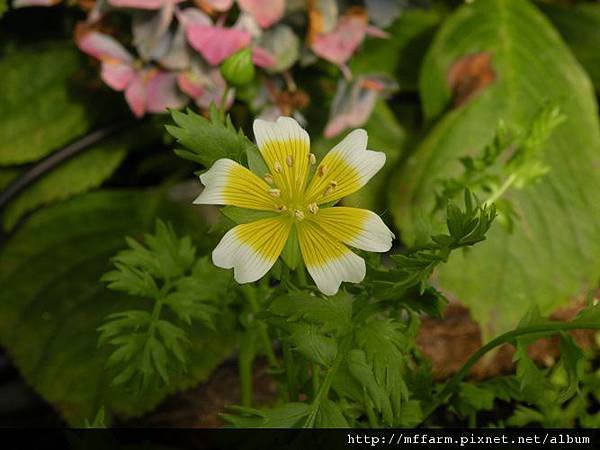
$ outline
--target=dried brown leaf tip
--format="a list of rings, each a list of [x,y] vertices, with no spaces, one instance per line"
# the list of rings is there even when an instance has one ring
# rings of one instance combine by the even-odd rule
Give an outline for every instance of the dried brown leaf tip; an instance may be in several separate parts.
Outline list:
[[[488,52],[470,54],[458,59],[453,63],[448,72],[448,82],[452,90],[454,107],[457,107],[465,103],[475,94],[494,82],[496,76],[491,64],[491,54]]]

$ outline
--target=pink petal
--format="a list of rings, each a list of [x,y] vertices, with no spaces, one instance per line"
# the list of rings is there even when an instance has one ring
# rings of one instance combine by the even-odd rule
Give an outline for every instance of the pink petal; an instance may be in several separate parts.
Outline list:
[[[131,65],[114,61],[104,61],[102,64],[101,77],[106,84],[116,91],[122,91],[129,85],[136,75],[135,71]]]
[[[182,27],[186,28],[193,24],[206,25],[211,25],[212,23],[210,17],[198,9],[191,7],[183,10],[177,9],[175,10],[175,14],[179,22]]]
[[[231,55],[250,43],[251,37],[248,33],[234,28],[227,28],[215,26],[209,26],[198,24],[192,24],[187,27],[187,35],[188,41],[193,48],[202,54],[203,57],[212,65],[217,65]]]
[[[146,86],[147,106],[147,111],[155,113],[162,113],[166,112],[168,108],[178,109],[185,105],[187,98],[178,90],[177,83],[177,74],[160,71],[152,71],[148,77]]]
[[[113,60],[119,61],[125,63],[132,63],[133,59],[131,55],[127,51],[118,41],[111,36],[94,31],[91,31],[84,34],[81,38],[77,40],[77,45],[81,51],[102,61]]]
[[[136,76],[126,89],[125,93],[125,97],[128,104],[131,110],[135,116],[139,118],[143,117],[146,111],[146,88],[143,80],[141,75],[136,75]]]
[[[272,53],[265,49],[260,47],[254,47],[252,50],[252,61],[256,66],[264,68],[269,68],[275,66],[277,62],[276,57]]]
[[[285,0],[238,0],[238,4],[241,10],[248,13],[253,16],[256,21],[262,28],[266,28],[280,20],[285,12]]]
[[[363,16],[355,15],[349,15],[341,18],[336,27],[331,33],[321,34],[316,35],[311,47],[315,53],[321,57],[337,65],[341,65],[347,62],[354,52],[364,39],[367,25],[366,20]]]
[[[217,105],[221,105],[223,96],[225,92],[226,83],[222,77],[219,70],[215,68],[210,71],[209,78],[205,81],[203,93],[199,97],[195,99],[196,104],[203,109],[208,109],[212,103]],[[235,96],[234,89],[229,89],[226,101],[225,108],[228,109],[233,103]]]
[[[366,34],[372,37],[380,38],[385,39],[390,38],[390,34],[374,26],[372,26],[368,25],[365,30]]]
[[[200,79],[191,72],[185,72],[179,74],[177,80],[179,88],[185,93],[194,99],[200,97],[203,92],[203,85]]]

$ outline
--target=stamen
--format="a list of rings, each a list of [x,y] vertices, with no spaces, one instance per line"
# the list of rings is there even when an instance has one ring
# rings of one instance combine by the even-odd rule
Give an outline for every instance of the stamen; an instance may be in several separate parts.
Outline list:
[[[323,194],[323,196],[327,196],[333,192],[338,185],[338,184],[335,180],[331,180],[328,187],[326,189]]]
[[[306,217],[305,216],[303,212],[299,210],[295,210],[294,213],[295,216],[297,220],[301,221],[302,220]]]
[[[278,189],[274,188],[268,190],[269,195],[271,195],[273,197],[280,197],[281,193],[282,192]]]
[[[308,209],[312,214],[316,214],[317,213],[319,209],[316,203],[312,203],[308,205]]]
[[[282,167],[280,163],[276,160],[273,165],[274,170],[276,173],[280,173],[282,169]]]
[[[337,181],[333,180],[330,181],[330,185],[334,190],[338,185]]]
[[[286,164],[290,167],[292,167],[294,162],[293,157],[292,155],[287,155],[286,160]]]
[[[322,165],[319,167],[318,174],[321,178],[322,177],[327,173],[328,169],[326,165]]]
[[[284,205],[280,205],[277,207],[278,211],[283,212],[287,211],[287,207]]]
[[[314,153],[309,153],[308,158],[309,156],[309,161],[311,165],[315,165],[316,163],[316,157]]]
[[[262,178],[269,184],[273,184],[274,181],[272,175],[268,173]]]

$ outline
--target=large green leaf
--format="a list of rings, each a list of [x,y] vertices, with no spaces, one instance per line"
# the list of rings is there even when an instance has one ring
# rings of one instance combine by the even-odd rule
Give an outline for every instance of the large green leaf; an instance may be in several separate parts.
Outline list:
[[[72,81],[75,74],[81,67],[81,55],[72,43],[55,42],[39,45],[6,49],[0,60],[0,84],[2,91],[2,101],[0,101],[0,165],[19,164],[36,160],[84,133],[89,128],[91,119],[86,107]]]
[[[110,257],[125,246],[124,236],[140,237],[142,233],[151,229],[157,217],[171,221],[179,234],[190,233],[199,245],[206,245],[205,228],[191,209],[179,207],[165,200],[161,192],[101,192],[84,195],[42,210],[31,217],[4,246],[0,255],[0,340],[27,381],[47,400],[58,408],[70,424],[81,425],[86,418],[91,420],[102,405],[109,412],[125,417],[140,414],[152,408],[169,392],[192,385],[206,378],[212,369],[232,350],[232,332],[216,335],[200,325],[193,325],[188,358],[189,366],[188,372],[175,377],[169,386],[160,385],[140,396],[111,385],[114,374],[105,368],[106,358],[111,349],[105,346],[98,348],[98,328],[109,313],[139,308],[141,300],[108,290],[99,280],[100,276],[111,268]],[[218,330],[230,330],[224,315]]]
[[[156,131],[148,126],[140,126],[108,139],[86,150],[81,154],[65,162],[35,182],[10,202],[3,214],[3,225],[6,230],[11,230],[22,215],[42,205],[65,199],[79,193],[96,188],[105,180],[113,174],[123,160],[128,150],[144,145],[156,137]],[[0,187],[2,177],[0,173]]]
[[[448,70],[457,59],[478,52],[489,51],[496,80],[465,104],[445,114],[409,160],[393,186],[391,200],[394,214],[406,241],[413,241],[420,214],[431,211],[438,180],[461,173],[459,157],[476,152],[492,139],[498,119],[503,118],[512,127],[523,130],[548,101],[557,103],[568,119],[554,131],[546,146],[545,161],[552,170],[540,183],[507,193],[521,218],[513,234],[496,224],[484,242],[464,254],[453,254],[448,265],[441,269],[439,281],[442,288],[468,305],[473,315],[483,325],[485,336],[494,335],[514,325],[532,304],[537,304],[544,313],[566,302],[596,281],[600,267],[600,139],[595,98],[590,81],[552,26],[531,4],[523,0],[485,0],[462,6],[447,21],[439,32],[424,62],[421,80],[421,93],[424,109],[429,118],[438,117],[450,103],[451,93],[447,81]]]
[[[545,3],[539,3],[540,8],[553,23],[589,75],[597,91],[600,91],[600,3],[580,3],[573,5],[564,5]]]

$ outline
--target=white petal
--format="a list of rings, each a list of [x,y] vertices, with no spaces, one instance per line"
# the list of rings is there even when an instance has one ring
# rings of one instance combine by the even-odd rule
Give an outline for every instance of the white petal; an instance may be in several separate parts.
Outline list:
[[[227,269],[234,268],[234,278],[239,283],[246,283],[253,282],[263,277],[273,265],[279,256],[288,237],[291,223],[278,217],[259,220],[251,223],[239,225],[228,231],[213,251],[212,256],[213,263],[219,267]]]
[[[347,242],[348,245],[363,250],[375,252],[386,252],[390,250],[392,246],[392,242],[395,237],[392,232],[378,215],[368,210],[369,214],[365,222],[359,235]]]
[[[194,200],[193,204],[224,204],[225,201],[224,196],[225,189],[228,183],[229,173],[237,163],[229,159],[220,159],[215,162],[211,168],[200,176],[200,182],[204,185],[204,189],[200,195]]]
[[[367,132],[363,129],[356,129],[350,133],[337,145],[331,150],[329,154],[338,154],[350,165],[357,170],[361,178],[361,184],[364,185],[382,168],[386,160],[386,155],[382,152],[378,152],[366,149],[368,137]]]
[[[275,141],[286,141],[296,139],[305,142],[308,147],[310,146],[310,139],[308,133],[299,125],[297,121],[289,117],[279,117],[276,122],[272,122],[261,119],[256,119],[253,124],[253,129],[256,143],[262,153],[268,142]]]
[[[366,268],[364,260],[353,252],[349,251],[346,254],[331,260],[322,265],[312,266],[307,266],[307,269],[320,291],[327,295],[336,295],[342,282],[349,282],[356,283],[360,282],[364,279],[366,272]]]

